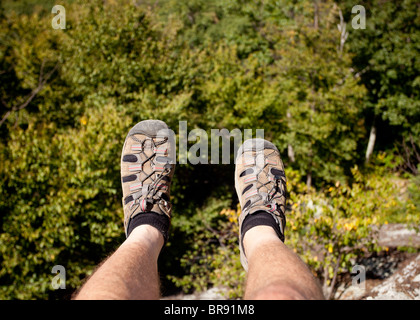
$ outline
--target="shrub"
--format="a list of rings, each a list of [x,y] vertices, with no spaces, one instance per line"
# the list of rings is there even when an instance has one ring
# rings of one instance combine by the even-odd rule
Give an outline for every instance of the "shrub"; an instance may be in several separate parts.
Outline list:
[[[337,183],[324,190],[307,192],[306,185],[301,182],[302,178],[296,170],[286,169],[290,198],[288,202],[286,233],[286,245],[300,256],[322,283],[327,297],[332,297],[338,276],[352,269],[357,258],[364,256],[368,253],[381,250],[377,243],[377,232],[380,225],[391,221],[420,223],[418,211],[406,194],[402,199],[395,191],[395,176],[391,175],[383,176],[374,171],[369,174],[362,174],[357,166],[352,169],[353,184]],[[188,292],[192,289],[201,291],[213,286],[226,287],[229,298],[240,298],[243,294],[246,275],[239,261],[238,236],[238,224],[237,219],[240,213],[239,207],[235,210],[226,208],[220,209],[222,202],[218,205],[214,204],[203,209],[199,215],[203,222],[192,250],[188,251],[181,260],[181,264],[187,271],[183,277],[170,277],[174,282]],[[403,218],[400,214],[401,210],[407,214]]]

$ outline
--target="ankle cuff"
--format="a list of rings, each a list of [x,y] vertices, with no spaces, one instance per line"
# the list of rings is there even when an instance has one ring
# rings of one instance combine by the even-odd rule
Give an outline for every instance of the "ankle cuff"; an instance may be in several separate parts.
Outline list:
[[[241,241],[247,231],[256,226],[264,225],[267,226],[271,226],[275,231],[279,238],[283,241],[284,237],[284,236],[281,232],[280,227],[270,213],[261,210],[247,216],[243,222],[241,230]]]
[[[170,224],[170,220],[166,215],[153,212],[141,212],[131,219],[130,219],[127,230],[127,239],[133,229],[138,226],[146,224],[154,227],[159,230],[162,234],[165,242],[166,243],[168,239],[168,235]]]

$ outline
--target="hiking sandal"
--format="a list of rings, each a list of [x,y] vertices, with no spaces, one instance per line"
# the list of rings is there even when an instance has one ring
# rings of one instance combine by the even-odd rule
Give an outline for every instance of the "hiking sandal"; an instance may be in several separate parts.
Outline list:
[[[125,140],[121,157],[121,178],[123,193],[123,197],[122,202],[124,210],[124,227],[127,238],[136,226],[143,224],[148,224],[157,228],[162,234],[166,242],[168,237],[172,208],[170,201],[170,187],[175,168],[175,160],[173,154],[175,154],[175,142],[174,137],[168,127],[163,121],[157,120],[145,120],[135,125],[129,132]]]
[[[262,139],[250,139],[245,141],[238,151],[236,159],[235,180],[235,187],[240,203],[242,212],[239,217],[239,235],[240,257],[241,263],[245,270],[248,271],[248,264],[243,247],[242,239],[245,233],[251,228],[258,225],[271,225],[281,240],[284,241],[284,231],[286,223],[285,213],[286,197],[286,179],[283,164],[277,147],[269,141]]]

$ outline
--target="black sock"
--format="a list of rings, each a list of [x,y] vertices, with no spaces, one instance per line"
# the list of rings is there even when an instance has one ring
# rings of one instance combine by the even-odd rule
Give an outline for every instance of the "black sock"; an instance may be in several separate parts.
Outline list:
[[[267,226],[271,226],[276,232],[281,241],[284,241],[284,236],[281,232],[280,227],[270,213],[269,213],[265,211],[258,211],[256,212],[248,215],[245,219],[242,225],[241,234],[241,241],[242,241],[244,234],[250,229],[256,226],[263,225]]]
[[[147,224],[152,226],[158,229],[162,234],[166,243],[168,237],[168,233],[170,224],[170,220],[166,215],[160,214],[153,212],[144,212],[137,214],[134,218],[130,219],[127,230],[127,238],[134,228],[140,225]]]

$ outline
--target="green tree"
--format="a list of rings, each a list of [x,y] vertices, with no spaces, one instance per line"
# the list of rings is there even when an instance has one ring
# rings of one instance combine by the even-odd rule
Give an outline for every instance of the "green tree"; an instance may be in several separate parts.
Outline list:
[[[367,124],[371,125],[372,139],[376,138],[375,133],[381,143],[382,148],[392,147],[394,143],[403,140],[407,142],[412,138],[418,147],[420,143],[420,80],[419,76],[420,64],[419,60],[420,48],[419,42],[420,32],[420,16],[417,2],[412,0],[396,1],[367,1],[366,6],[366,29],[350,30],[349,43],[354,54],[353,63],[356,71],[367,90],[366,114]],[[370,158],[369,151],[365,157]]]
[[[66,266],[69,291],[77,288],[85,276],[121,242],[123,236],[119,168],[121,144],[128,129],[138,120],[160,116],[175,121],[173,101],[181,101],[189,89],[182,84],[189,75],[188,54],[179,60],[179,50],[172,46],[170,35],[152,25],[145,11],[127,5],[111,4],[104,7],[93,3],[68,6],[67,29],[63,31],[50,28],[50,16],[9,14],[1,22],[1,43],[5,49],[0,57],[2,69],[0,91],[4,104],[2,110],[2,139],[0,147],[1,167],[1,222],[0,247],[2,268],[0,274],[1,298],[43,298],[56,295],[50,288],[51,269],[56,263]],[[41,78],[49,80],[40,87]]]
[[[282,120],[287,123],[287,130],[279,134],[277,141],[285,148],[289,144],[289,159],[306,177],[308,189],[312,184],[312,180],[322,178],[319,182],[345,179],[346,168],[358,158],[356,153],[357,145],[364,134],[359,117],[364,89],[358,82],[352,69],[350,56],[346,45],[340,45],[342,36],[336,25],[340,22],[338,8],[331,1],[321,3],[303,3],[295,7],[292,15],[295,23],[277,33],[276,44],[274,53],[277,58],[270,70],[279,92],[280,108],[287,110],[286,115]]]

